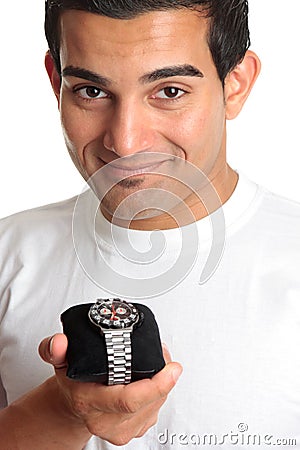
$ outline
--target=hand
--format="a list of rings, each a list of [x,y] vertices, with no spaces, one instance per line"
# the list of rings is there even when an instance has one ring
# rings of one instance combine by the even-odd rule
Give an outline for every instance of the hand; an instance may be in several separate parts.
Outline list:
[[[94,383],[84,383],[72,381],[66,377],[66,361],[67,339],[65,335],[59,334],[51,338],[45,339],[40,345],[39,351],[42,359],[54,366],[58,385],[63,395],[64,403],[63,408],[67,408],[72,417],[77,419],[80,425],[84,424],[91,434],[99,437],[115,445],[126,445],[131,439],[143,436],[149,428],[157,422],[159,410],[166,400],[169,393],[174,386],[182,371],[181,367],[178,363],[172,362],[169,352],[164,348],[164,356],[166,363],[166,367],[151,379],[145,379],[126,385],[107,386]]]

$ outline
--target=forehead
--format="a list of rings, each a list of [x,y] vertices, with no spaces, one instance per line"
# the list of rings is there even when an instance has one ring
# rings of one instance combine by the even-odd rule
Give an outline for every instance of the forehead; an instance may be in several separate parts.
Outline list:
[[[200,12],[187,9],[179,10],[157,11],[143,14],[131,20],[115,19],[82,11],[71,10],[63,12],[60,19],[61,49],[61,60],[65,60],[80,58],[82,63],[89,58],[107,58],[114,58],[119,61],[123,59],[127,60],[140,58],[145,64],[153,55],[168,58],[172,55],[175,59],[184,55],[191,55],[201,52],[210,58],[207,40],[208,21],[202,16]]]

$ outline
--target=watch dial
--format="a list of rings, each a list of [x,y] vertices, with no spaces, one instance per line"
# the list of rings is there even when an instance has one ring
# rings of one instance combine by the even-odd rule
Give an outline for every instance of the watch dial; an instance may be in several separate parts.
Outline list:
[[[138,310],[131,304],[123,300],[117,299],[110,299],[104,300],[100,299],[90,308],[89,315],[90,320],[96,325],[105,328],[126,328],[131,326],[137,322],[139,318]]]

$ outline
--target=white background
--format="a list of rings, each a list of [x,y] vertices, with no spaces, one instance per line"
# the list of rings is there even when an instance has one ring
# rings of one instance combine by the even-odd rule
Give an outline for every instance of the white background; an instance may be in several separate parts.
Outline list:
[[[85,185],[69,158],[61,135],[57,106],[43,67],[44,54],[47,48],[43,30],[44,0],[32,0],[28,2],[0,2],[1,25],[0,30],[1,54],[1,113],[0,217],[25,209],[60,200],[78,194]],[[261,58],[263,66],[260,78],[240,117],[229,124],[228,159],[232,166],[273,191],[300,202],[300,182],[299,171],[300,155],[299,121],[300,93],[299,30],[300,0],[290,0],[286,4],[279,0],[249,0],[252,47]]]

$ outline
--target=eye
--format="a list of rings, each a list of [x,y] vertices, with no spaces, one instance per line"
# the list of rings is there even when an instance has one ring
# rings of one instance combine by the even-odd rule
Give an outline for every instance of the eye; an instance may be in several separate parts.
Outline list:
[[[176,87],[166,87],[159,91],[155,96],[156,98],[165,99],[178,99],[186,93],[186,91]]]
[[[89,100],[95,99],[106,98],[108,97],[108,94],[106,93],[101,89],[97,87],[93,86],[87,86],[75,90],[75,92],[83,98]]]

